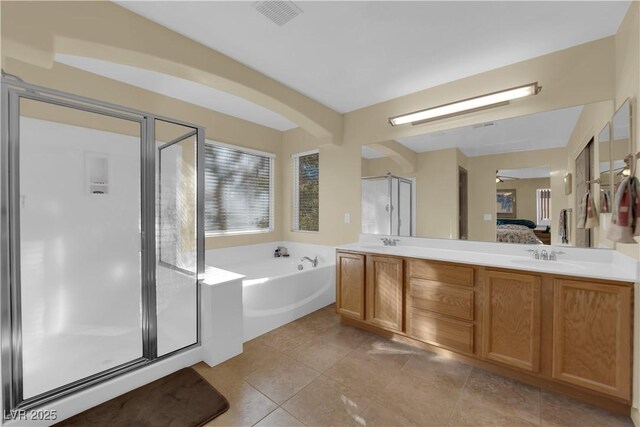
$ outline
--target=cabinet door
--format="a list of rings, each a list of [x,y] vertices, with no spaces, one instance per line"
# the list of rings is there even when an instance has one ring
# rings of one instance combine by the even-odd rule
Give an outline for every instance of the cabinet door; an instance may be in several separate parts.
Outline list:
[[[403,289],[403,260],[399,258],[371,255],[367,259],[366,315],[366,320],[372,324],[390,330],[399,331],[403,331],[403,302],[404,298]]]
[[[365,294],[365,255],[338,252],[336,262],[336,302],[337,312],[344,316],[364,320],[365,308],[364,300]]]
[[[553,378],[626,399],[630,399],[631,359],[631,287],[561,279],[555,279],[554,284],[554,305]]]
[[[486,271],[484,278],[484,295],[483,346],[482,353],[484,358],[529,371],[535,372],[539,371],[540,347],[540,324],[541,280],[539,276],[534,275],[492,271]]]

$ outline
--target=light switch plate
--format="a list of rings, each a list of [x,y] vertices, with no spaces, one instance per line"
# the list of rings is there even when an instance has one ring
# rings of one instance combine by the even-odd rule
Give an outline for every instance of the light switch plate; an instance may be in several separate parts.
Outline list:
[[[344,222],[345,224],[349,224],[350,222],[350,213],[345,213],[344,216]]]

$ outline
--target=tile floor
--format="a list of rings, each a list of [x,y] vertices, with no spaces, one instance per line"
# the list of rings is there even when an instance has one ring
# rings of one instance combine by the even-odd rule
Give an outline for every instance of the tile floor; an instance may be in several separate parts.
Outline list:
[[[631,420],[553,393],[548,392],[424,351],[400,344],[355,328],[343,325],[331,305],[246,343],[244,353],[213,368],[201,363],[193,367],[228,398],[231,406],[229,411],[206,426],[486,426],[522,426],[633,427]]]

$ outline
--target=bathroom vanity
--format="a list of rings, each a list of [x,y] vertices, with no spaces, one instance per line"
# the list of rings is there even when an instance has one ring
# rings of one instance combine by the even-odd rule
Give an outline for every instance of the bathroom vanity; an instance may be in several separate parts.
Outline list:
[[[336,286],[337,310],[344,322],[391,338],[446,355],[527,383],[568,394],[583,400],[627,414],[631,398],[632,356],[633,284],[637,275],[637,262],[612,251],[570,249],[555,261],[534,260],[528,253],[525,245],[506,246],[489,243],[440,241],[431,239],[405,239],[397,246],[384,246],[374,238],[369,241],[338,247],[336,254]]]

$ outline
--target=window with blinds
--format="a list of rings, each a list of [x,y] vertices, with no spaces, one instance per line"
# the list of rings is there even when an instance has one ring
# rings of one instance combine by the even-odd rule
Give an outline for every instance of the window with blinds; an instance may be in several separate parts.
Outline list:
[[[318,151],[314,151],[293,155],[293,231],[311,231],[315,232],[319,231],[319,155]]]
[[[261,232],[271,231],[273,227],[273,155],[218,143],[207,142],[205,146],[205,230],[207,234],[223,234]]]
[[[550,225],[550,221],[551,213],[550,209],[551,199],[551,189],[537,189],[536,192],[537,219],[537,225]]]

